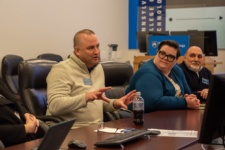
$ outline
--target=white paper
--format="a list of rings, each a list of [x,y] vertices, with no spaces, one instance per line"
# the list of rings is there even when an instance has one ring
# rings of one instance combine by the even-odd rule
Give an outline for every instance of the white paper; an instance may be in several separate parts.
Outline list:
[[[199,131],[189,130],[170,130],[158,129],[154,129],[152,128],[147,130],[157,130],[161,132],[158,136],[174,137],[184,137],[197,138],[198,132]]]
[[[110,128],[106,127],[105,128],[97,130],[94,130],[94,132],[100,132],[113,133],[124,133],[122,132],[126,129],[124,129]]]

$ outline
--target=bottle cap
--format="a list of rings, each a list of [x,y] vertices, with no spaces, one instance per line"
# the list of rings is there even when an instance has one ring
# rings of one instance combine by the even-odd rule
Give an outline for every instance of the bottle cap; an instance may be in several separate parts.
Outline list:
[[[136,95],[139,96],[141,95],[141,92],[136,92]]]

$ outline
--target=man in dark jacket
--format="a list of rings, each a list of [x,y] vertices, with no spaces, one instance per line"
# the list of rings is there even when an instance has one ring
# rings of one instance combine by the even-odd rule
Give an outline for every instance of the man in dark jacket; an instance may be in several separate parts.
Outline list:
[[[19,103],[15,95],[13,95],[1,79],[0,80],[0,139],[6,147],[17,144],[36,139],[35,134],[33,134],[37,132],[39,125],[39,121],[32,115],[28,113],[27,112],[23,106]]]
[[[184,56],[184,61],[179,65],[183,71],[185,75],[186,79],[190,89],[193,94],[197,95],[198,99],[202,100],[202,101],[207,99],[209,85],[209,81],[211,74],[211,73],[207,68],[203,67],[202,68],[203,54],[202,49],[196,46],[191,46],[186,52]]]

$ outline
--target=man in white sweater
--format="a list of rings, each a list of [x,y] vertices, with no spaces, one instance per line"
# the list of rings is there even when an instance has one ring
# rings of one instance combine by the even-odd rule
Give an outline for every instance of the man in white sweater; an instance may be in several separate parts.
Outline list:
[[[135,90],[130,92],[125,96],[119,99],[115,100],[110,100],[104,97],[104,92],[112,87],[105,87],[105,79],[103,69],[100,63],[99,65],[100,52],[98,39],[93,31],[85,29],[76,33],[74,37],[74,50],[68,59],[57,64],[52,68],[47,78],[47,90],[48,102],[47,115],[53,115],[58,116],[66,120],[76,118],[76,121],[73,127],[79,127],[93,123],[99,123],[103,121],[103,111],[113,111],[116,109],[123,108],[127,109],[127,105],[131,104],[133,98],[135,95]]]

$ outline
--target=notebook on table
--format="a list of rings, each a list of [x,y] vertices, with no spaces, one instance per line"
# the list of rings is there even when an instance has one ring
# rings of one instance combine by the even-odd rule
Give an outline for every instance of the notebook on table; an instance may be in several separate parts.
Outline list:
[[[44,136],[42,141],[39,146],[32,149],[33,150],[60,150],[60,147],[64,140],[70,130],[76,119],[71,119],[73,120],[65,121],[61,122],[54,125],[49,128],[47,132]]]

